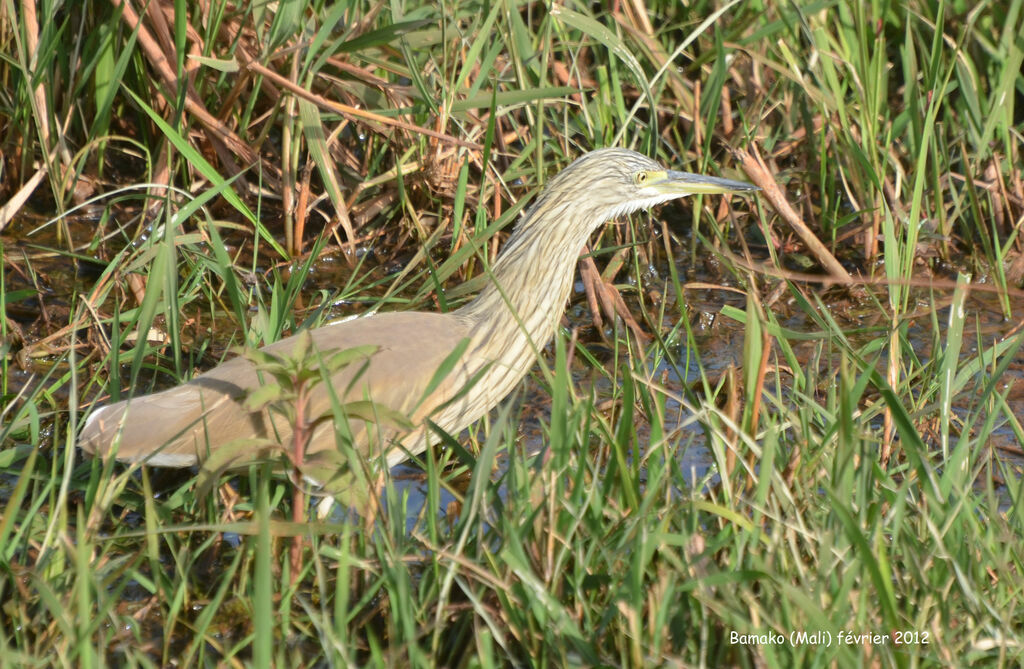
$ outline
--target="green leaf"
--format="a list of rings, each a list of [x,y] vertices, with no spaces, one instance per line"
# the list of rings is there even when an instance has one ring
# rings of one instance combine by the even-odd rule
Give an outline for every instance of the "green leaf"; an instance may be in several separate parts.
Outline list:
[[[358,400],[345,403],[342,407],[347,417],[365,421],[369,423],[387,423],[396,427],[407,430],[412,430],[415,426],[405,414],[380,404],[367,400]]]
[[[501,91],[493,94],[489,91],[485,91],[465,99],[454,102],[451,106],[451,111],[456,112],[490,108],[492,104],[504,107],[517,106],[546,99],[560,99],[573,94],[579,93],[579,88],[564,86],[553,86],[521,90]]]
[[[309,352],[312,348],[313,343],[312,336],[309,330],[303,330],[295,335],[294,340],[295,343],[288,355],[289,359],[296,362],[304,362],[307,358]]]
[[[456,364],[460,361],[469,345],[469,338],[462,338],[448,356],[444,359],[435,372],[420,398],[420,404],[431,396],[443,380],[449,376]]]
[[[281,371],[285,369],[280,358],[261,349],[255,349],[243,347],[237,347],[232,350],[250,361],[262,371],[267,371],[275,376]]]
[[[329,155],[328,148],[320,113],[316,106],[306,100],[299,98],[298,102],[303,134],[306,139],[309,151],[320,174],[321,179],[339,219],[346,211],[345,201],[340,189],[339,182],[335,171],[333,159]]]
[[[611,30],[594,19],[559,5],[554,5],[550,11],[550,15],[559,19],[589,36],[612,51],[632,72],[641,90],[645,91],[651,109],[657,108],[651,92],[649,82],[639,62],[622,40]]]
[[[338,46],[337,53],[348,53],[360,51],[370,47],[390,45],[400,36],[428,25],[433,25],[435,21],[427,19],[395,23],[382,28],[365,33]]]
[[[343,368],[358,360],[362,360],[368,358],[376,353],[380,347],[376,345],[363,345],[344,349],[333,353],[324,361],[324,368],[328,374],[333,374]]]
[[[260,411],[267,407],[270,403],[285,401],[290,398],[280,383],[268,383],[260,386],[248,392],[243,402],[243,406],[248,410],[254,412]]]
[[[240,69],[238,63],[235,59],[220,59],[198,55],[190,55],[189,58],[205,66],[218,71],[226,73],[236,73]]]

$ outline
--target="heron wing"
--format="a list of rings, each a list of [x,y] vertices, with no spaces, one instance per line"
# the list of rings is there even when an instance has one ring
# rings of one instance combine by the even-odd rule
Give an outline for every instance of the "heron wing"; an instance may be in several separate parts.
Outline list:
[[[293,432],[287,421],[269,411],[251,411],[242,404],[250,391],[269,381],[248,358],[238,356],[175,388],[109,405],[93,413],[79,437],[79,445],[88,452],[104,455],[116,450],[118,460],[143,461],[162,466],[188,466],[226,445],[248,439],[261,443],[288,444]],[[456,394],[468,375],[461,363],[428,394],[427,390],[438,369],[470,331],[470,324],[455,315],[396,311],[335,323],[311,331],[314,346],[322,353],[369,345],[377,347],[374,353],[337,371],[331,378],[331,387],[342,402],[364,400],[409,417],[416,425]],[[318,384],[311,395],[309,409],[313,417],[328,412],[333,403],[326,384]],[[330,420],[316,429],[307,451],[311,453],[333,447],[335,442]],[[294,335],[260,349],[266,353],[281,356],[293,351],[298,341]],[[359,420],[350,426],[357,440],[366,440],[366,425]],[[402,440],[417,449],[421,434]],[[259,448],[253,448],[253,459],[259,456]]]

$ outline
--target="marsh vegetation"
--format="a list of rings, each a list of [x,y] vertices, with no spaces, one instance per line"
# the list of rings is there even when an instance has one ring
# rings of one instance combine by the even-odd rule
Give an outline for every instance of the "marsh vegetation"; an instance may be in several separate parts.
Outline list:
[[[30,1],[0,5],[0,202],[0,545],[0,657],[19,665],[54,665],[777,666],[1020,666],[1024,653],[1024,501],[1022,487],[1024,204],[1024,2],[627,2],[608,3],[223,2],[73,3]],[[293,481],[267,464],[223,474],[211,487],[197,484],[197,472],[128,467],[80,457],[74,439],[90,406],[180,383],[242,346],[257,346],[332,319],[373,309],[452,310],[470,298],[524,206],[552,174],[589,149],[611,145],[635,148],[669,167],[753,181],[766,189],[756,199],[693,198],[626,219],[593,236],[564,325],[522,388],[466,434],[448,435],[418,463],[375,480],[376,512],[294,522]],[[294,536],[303,537],[300,561],[288,554]]]

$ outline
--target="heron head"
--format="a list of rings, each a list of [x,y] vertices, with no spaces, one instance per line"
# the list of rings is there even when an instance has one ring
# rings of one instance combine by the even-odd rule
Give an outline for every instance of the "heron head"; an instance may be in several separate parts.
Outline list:
[[[563,191],[560,196],[565,199],[575,199],[584,206],[592,209],[596,218],[606,220],[647,208],[672,199],[698,194],[720,194],[761,190],[756,186],[745,182],[666,169],[655,161],[632,150],[611,148],[597,150],[584,155],[563,171],[551,185],[553,191]]]
[[[721,178],[668,170],[643,154],[627,149],[607,148],[593,151],[583,155],[550,180],[537,199],[516,226],[516,234],[509,241],[509,248],[514,248],[536,238],[552,244],[564,243],[573,248],[583,243],[592,231],[608,220],[678,198],[696,194],[713,194],[756,191],[760,189],[752,184]]]

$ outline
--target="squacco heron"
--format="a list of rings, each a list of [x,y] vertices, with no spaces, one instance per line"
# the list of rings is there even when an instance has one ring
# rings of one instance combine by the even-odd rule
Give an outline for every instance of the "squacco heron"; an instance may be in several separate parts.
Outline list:
[[[426,450],[432,440],[427,420],[455,436],[494,407],[523,379],[541,349],[551,340],[570,293],[577,259],[590,234],[608,220],[673,199],[696,194],[720,194],[759,190],[753,184],[669,170],[631,150],[603,149],[587,153],[553,178],[519,222],[492,268],[490,280],[473,301],[450,313],[399,312],[379,313],[312,329],[313,345],[323,352],[367,345],[377,347],[361,365],[349,365],[329,379],[341,401],[366,399],[409,417],[412,427],[374,432],[363,422],[349,425],[357,452],[369,458],[382,456],[389,467]],[[85,451],[126,461],[178,467],[196,464],[224,445],[245,438],[290,444],[293,429],[278,417],[265,411],[250,411],[242,404],[247,392],[261,384],[260,375],[251,360],[238,356],[172,389],[134,398],[95,410],[82,431],[78,443]],[[312,432],[305,452],[310,455],[338,447],[333,422],[323,420]],[[324,415],[331,410],[331,392],[321,383],[311,395],[308,415]],[[444,361],[462,345],[466,347],[454,368],[439,384],[434,377]],[[280,356],[296,347],[295,335],[264,347],[263,351]]]

